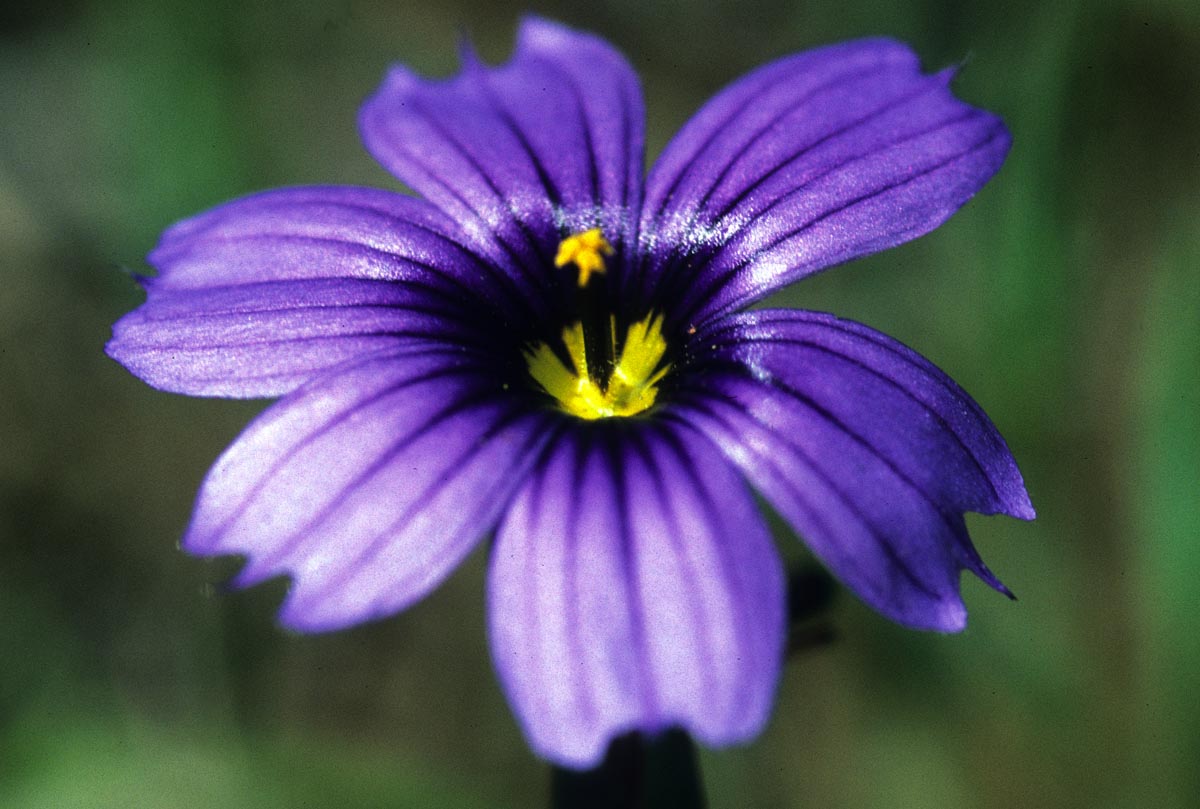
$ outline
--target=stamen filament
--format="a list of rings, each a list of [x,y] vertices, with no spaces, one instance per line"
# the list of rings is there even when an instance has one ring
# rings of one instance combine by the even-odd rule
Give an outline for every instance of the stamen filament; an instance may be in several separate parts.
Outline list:
[[[604,237],[599,227],[568,236],[560,243],[555,260],[555,266],[560,268],[573,263],[578,269],[578,287],[577,310],[582,323],[586,354],[591,363],[591,378],[604,389],[615,364],[615,324],[609,325],[610,318],[605,277],[607,269],[604,257],[614,254],[614,249]]]
[[[649,409],[656,401],[659,383],[669,370],[669,365],[661,362],[667,346],[662,333],[662,317],[653,315],[628,327],[620,355],[613,365],[611,372],[600,381],[594,378],[594,363],[589,362],[590,343],[583,322],[577,322],[563,330],[562,339],[573,368],[567,368],[549,345],[542,343],[525,353],[531,377],[568,412],[587,420],[635,415]],[[607,331],[609,350],[615,353],[616,331],[615,318],[610,317]]]

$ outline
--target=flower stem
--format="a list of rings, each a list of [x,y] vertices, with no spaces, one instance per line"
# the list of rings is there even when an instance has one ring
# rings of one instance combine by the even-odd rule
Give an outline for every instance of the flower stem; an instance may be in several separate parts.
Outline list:
[[[636,732],[619,737],[612,742],[603,762],[594,770],[576,771],[555,767],[552,772],[551,809],[702,809],[706,806],[695,746],[686,732],[675,729],[650,738]],[[834,599],[837,589],[832,578],[821,567],[803,566],[790,571],[787,604],[789,631],[787,650],[791,656],[827,644],[834,639],[832,630],[822,617]]]
[[[554,768],[552,774],[551,809],[704,809],[705,801],[695,748],[688,734],[678,730],[672,730],[650,739],[639,733],[628,734],[613,741],[603,763],[595,769],[583,772]]]
[[[789,575],[788,588],[788,637],[786,651],[791,656],[831,643],[835,638],[833,628],[822,619],[835,597],[837,589],[832,578],[821,567],[804,566],[792,570]]]

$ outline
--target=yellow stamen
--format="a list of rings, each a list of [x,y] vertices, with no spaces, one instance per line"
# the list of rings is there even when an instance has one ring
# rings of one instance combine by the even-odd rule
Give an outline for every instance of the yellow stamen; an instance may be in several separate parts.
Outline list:
[[[555,266],[561,268],[573,262],[579,269],[578,284],[580,288],[586,287],[593,273],[603,274],[607,268],[603,257],[612,255],[614,251],[612,246],[603,236],[600,228],[595,228],[569,236],[560,243],[555,260]]]
[[[565,411],[586,420],[636,415],[650,408],[657,398],[657,384],[669,370],[669,365],[660,363],[667,347],[662,332],[662,317],[652,315],[628,327],[621,355],[617,360],[606,385],[602,386],[590,377],[582,323],[577,323],[564,329],[562,339],[574,367],[568,369],[547,343],[541,343],[525,354],[530,374],[548,394],[554,397]],[[610,339],[615,339],[615,320],[610,320]]]

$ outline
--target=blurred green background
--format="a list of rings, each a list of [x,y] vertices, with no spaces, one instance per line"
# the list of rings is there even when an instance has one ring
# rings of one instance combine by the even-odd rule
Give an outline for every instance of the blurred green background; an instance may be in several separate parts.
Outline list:
[[[193,560],[176,549],[197,486],[210,463],[263,404],[193,399],[153,392],[101,353],[112,322],[142,300],[130,277],[165,225],[257,188],[314,182],[395,185],[357,144],[355,109],[395,60],[441,76],[455,71],[457,37],[467,31],[491,61],[506,56],[521,7],[510,0],[427,3],[359,1],[296,5],[252,0],[52,0],[0,12],[0,807],[526,807],[546,804],[548,769],[527,750],[491,671],[484,629],[483,551],[422,605],[378,624],[321,637],[290,636],[272,623],[284,582],[228,595],[219,589],[237,562]],[[1041,516],[1033,523],[974,517],[971,530],[986,559],[1022,599],[1014,605],[973,580],[963,582],[972,625],[958,637],[914,633],[892,625],[843,594],[830,615],[837,639],[788,663],[771,725],[753,745],[701,754],[713,807],[1192,807],[1200,794],[1200,587],[1200,2],[1141,2],[691,2],[612,2],[533,2],[533,9],[612,39],[640,70],[648,103],[650,157],[714,89],[767,59],[814,45],[876,33],[909,40],[932,68],[967,60],[956,89],[965,99],[1003,114],[1016,145],[1001,174],[949,224],[925,239],[805,282],[783,294],[785,302],[851,316],[904,340],[947,370],[982,403],[1009,439]]]

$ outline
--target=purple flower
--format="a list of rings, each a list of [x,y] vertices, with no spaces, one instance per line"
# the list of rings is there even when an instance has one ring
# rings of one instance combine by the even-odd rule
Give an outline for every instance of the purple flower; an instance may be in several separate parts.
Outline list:
[[[283,574],[293,578],[280,619],[298,631],[326,631],[393,614],[429,593],[494,528],[488,587],[491,647],[500,678],[535,751],[566,766],[591,766],[619,732],[681,726],[710,746],[757,735],[769,715],[784,639],[784,571],[750,491],[757,488],[846,586],[886,617],[915,628],[956,632],[966,623],[958,582],[964,567],[1003,593],[966,536],[963,511],[1034,517],[1020,474],[1003,440],[978,405],[926,359],[868,327],[817,312],[746,308],[786,284],[841,262],[904,242],[938,227],[1000,167],[1011,141],[1000,119],[952,97],[952,70],[924,76],[908,47],[885,39],[853,42],[780,59],[725,88],[687,124],[643,179],[643,108],[637,79],[625,60],[602,40],[540,20],[527,20],[511,62],[493,70],[468,57],[457,79],[431,82],[397,67],[362,108],[359,124],[368,151],[423,198],[360,187],[290,188],[252,195],[173,226],[148,259],[160,273],[143,281],[148,301],[117,323],[108,353],[157,389],[196,395],[283,398],[255,421],[215,464],[203,486],[183,547],[195,554],[245,554],[240,586]]]

